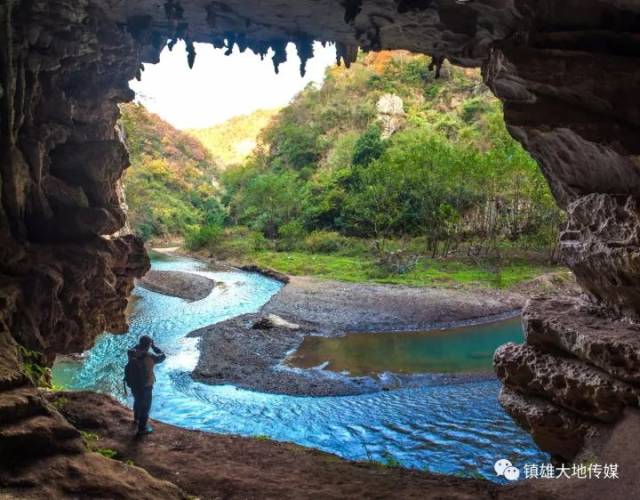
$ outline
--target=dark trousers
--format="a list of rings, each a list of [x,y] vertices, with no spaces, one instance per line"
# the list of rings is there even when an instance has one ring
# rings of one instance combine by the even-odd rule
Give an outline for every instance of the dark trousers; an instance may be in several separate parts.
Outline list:
[[[138,423],[138,429],[142,431],[146,429],[152,402],[152,394],[153,386],[149,386],[133,390],[134,403],[133,407],[134,413],[134,418]]]

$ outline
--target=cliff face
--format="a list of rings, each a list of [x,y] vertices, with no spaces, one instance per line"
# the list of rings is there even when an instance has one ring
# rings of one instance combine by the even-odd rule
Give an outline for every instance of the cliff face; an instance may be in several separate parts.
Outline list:
[[[458,65],[483,66],[486,82],[505,105],[505,118],[510,130],[539,162],[560,205],[569,211],[569,223],[561,238],[561,247],[589,299],[560,304],[543,298],[530,304],[525,316],[526,346],[507,346],[496,353],[496,370],[506,386],[502,403],[532,433],[542,447],[567,459],[579,450],[586,435],[616,420],[626,406],[637,406],[638,369],[636,332],[627,320],[640,317],[638,224],[640,96],[640,6],[636,0],[480,0],[473,1],[345,0],[223,0],[112,1],[102,0],[10,0],[0,5],[0,185],[0,403],[0,451],[15,449],[15,443],[31,443],[29,436],[44,435],[50,446],[35,447],[42,456],[61,452],[84,455],[72,430],[38,434],[47,424],[63,426],[56,411],[38,398],[24,367],[34,360],[49,363],[57,353],[84,351],[101,331],[126,329],[124,311],[134,277],[143,275],[149,264],[140,241],[132,236],[112,237],[125,223],[116,185],[129,159],[116,131],[117,104],[133,97],[126,83],[139,72],[141,62],[154,63],[167,39],[185,38],[190,65],[196,56],[194,42],[250,47],[260,54],[273,47],[275,64],[283,60],[287,41],[296,41],[304,65],[314,39],[337,41],[340,58],[349,65],[357,49],[402,48],[449,58]]]

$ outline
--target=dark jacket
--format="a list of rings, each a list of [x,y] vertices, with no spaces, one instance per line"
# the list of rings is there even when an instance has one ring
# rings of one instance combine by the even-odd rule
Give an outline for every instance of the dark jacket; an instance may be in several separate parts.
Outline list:
[[[143,350],[141,350],[136,347],[128,350],[128,355],[129,359],[142,359],[145,370],[145,382],[144,386],[147,387],[153,386],[155,381],[154,368],[155,365],[161,363],[166,359],[166,355],[158,348],[152,348],[156,354]]]

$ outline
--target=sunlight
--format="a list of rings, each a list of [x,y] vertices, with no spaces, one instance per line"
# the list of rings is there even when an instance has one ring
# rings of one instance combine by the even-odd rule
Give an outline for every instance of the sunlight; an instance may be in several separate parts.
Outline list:
[[[236,44],[231,55],[225,56],[226,49],[216,49],[210,44],[196,44],[197,57],[193,69],[188,68],[184,41],[179,41],[171,52],[167,47],[161,52],[160,63],[154,65],[146,64],[141,81],[133,80],[129,84],[136,93],[136,100],[179,129],[208,127],[225,121],[237,115],[249,114],[259,109],[270,109],[284,106],[301,90],[310,83],[320,85],[324,79],[325,69],[336,62],[336,50],[334,45],[323,46],[317,41],[314,45],[314,57],[308,61],[306,76],[302,77],[299,71],[300,60],[292,42],[287,45],[287,61],[280,66],[279,74],[275,73],[271,59],[272,51],[263,60],[249,49],[241,54]]]

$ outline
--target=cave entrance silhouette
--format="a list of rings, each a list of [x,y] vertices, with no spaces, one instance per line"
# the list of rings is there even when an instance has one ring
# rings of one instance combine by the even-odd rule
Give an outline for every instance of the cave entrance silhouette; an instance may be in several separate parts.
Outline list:
[[[197,41],[220,45],[226,37],[261,54],[273,46],[277,59],[284,56],[287,41],[295,41],[303,60],[314,39],[336,41],[339,55],[347,62],[354,60],[357,49],[398,48],[446,57],[457,65],[482,66],[485,82],[503,102],[508,129],[538,161],[560,206],[568,212],[568,224],[560,239],[563,254],[590,301],[537,301],[524,312],[529,334],[525,345],[497,354],[498,374],[510,390],[505,406],[544,448],[554,449],[569,436],[583,442],[593,424],[610,429],[636,406],[638,336],[628,324],[640,318],[640,296],[638,292],[638,196],[640,182],[638,130],[640,126],[639,63],[640,6],[632,0],[521,0],[346,2],[334,0],[292,2],[171,0],[163,3],[64,0],[12,1],[0,5],[0,54],[2,101],[0,138],[2,197],[0,228],[2,273],[0,319],[3,399],[9,398],[8,391],[24,387],[39,405],[26,367],[50,363],[56,354],[84,351],[101,331],[126,329],[125,307],[135,278],[145,273],[149,263],[141,242],[130,236],[107,238],[125,223],[116,185],[129,159],[115,131],[119,103],[134,98],[126,83],[136,75],[142,62],[155,63],[167,40],[183,39],[189,48]],[[606,483],[586,481],[577,486],[586,498],[613,493]]]

